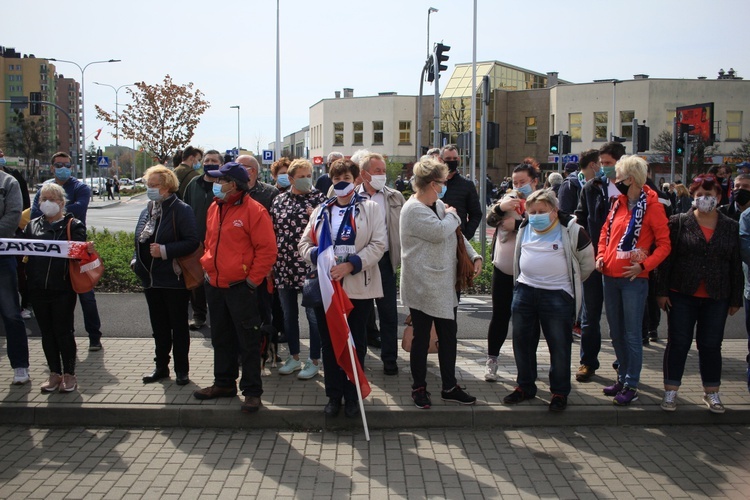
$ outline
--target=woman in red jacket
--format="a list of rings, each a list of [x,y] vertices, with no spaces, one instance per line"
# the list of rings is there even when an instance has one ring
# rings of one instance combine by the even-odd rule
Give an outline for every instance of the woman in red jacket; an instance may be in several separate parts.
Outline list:
[[[622,193],[613,203],[600,237],[596,267],[604,276],[604,300],[613,346],[619,363],[618,380],[603,390],[605,395],[614,397],[614,405],[627,405],[637,399],[637,390],[642,364],[642,324],[643,312],[648,292],[648,273],[655,268],[669,255],[671,247],[665,212],[656,192],[645,186],[648,166],[645,160],[635,156],[625,155],[617,162],[615,186]]]

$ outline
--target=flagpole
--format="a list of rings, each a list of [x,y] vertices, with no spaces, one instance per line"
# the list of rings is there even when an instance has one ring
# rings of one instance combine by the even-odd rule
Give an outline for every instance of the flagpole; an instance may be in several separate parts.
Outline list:
[[[353,346],[354,343],[352,333],[349,330],[347,342],[350,357],[350,361],[355,380],[355,385],[358,397],[358,401],[364,429],[366,441],[370,442],[369,430],[366,417],[358,373],[357,366],[354,355]],[[348,319],[346,314],[343,315],[348,325]]]

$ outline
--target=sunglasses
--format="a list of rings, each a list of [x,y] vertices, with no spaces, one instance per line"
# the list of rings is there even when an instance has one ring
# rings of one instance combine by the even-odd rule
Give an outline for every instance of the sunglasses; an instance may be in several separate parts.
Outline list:
[[[71,163],[65,163],[57,162],[53,164],[54,167],[59,168],[69,168],[71,167]]]
[[[711,174],[701,174],[693,179],[692,187],[695,189],[701,187],[707,190],[711,190],[717,182],[717,178]]]

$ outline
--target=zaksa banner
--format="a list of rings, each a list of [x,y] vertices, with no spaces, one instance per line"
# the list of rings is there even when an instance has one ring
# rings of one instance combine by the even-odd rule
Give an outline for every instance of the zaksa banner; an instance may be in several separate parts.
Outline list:
[[[76,241],[14,239],[12,238],[0,238],[0,256],[11,255],[34,256],[75,259],[86,261],[90,260],[89,247],[89,243]]]

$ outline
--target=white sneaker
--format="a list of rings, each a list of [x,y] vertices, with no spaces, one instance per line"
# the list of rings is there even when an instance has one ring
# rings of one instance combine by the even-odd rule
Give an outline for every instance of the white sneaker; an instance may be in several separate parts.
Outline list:
[[[25,308],[21,310],[21,315],[23,319],[31,319],[32,315],[31,310]]]
[[[713,392],[709,393],[704,393],[703,400],[711,412],[719,414],[723,414],[725,411],[724,405],[721,403],[719,392]]]
[[[484,375],[485,381],[491,382],[495,382],[498,378],[497,374],[498,364],[496,360],[488,359],[486,363],[485,376]]]
[[[666,390],[664,394],[663,399],[660,406],[663,410],[668,411],[675,411],[677,406],[676,403],[677,390]]]
[[[31,380],[29,374],[28,368],[15,368],[14,371],[13,385],[22,385],[27,383]]]
[[[297,377],[302,380],[308,380],[313,378],[317,376],[319,372],[319,365],[314,364],[312,360],[308,359],[302,369],[299,373]]]
[[[287,375],[291,374],[296,371],[300,371],[302,369],[302,365],[301,361],[297,360],[291,356],[287,358],[287,359],[282,366],[278,371],[280,375]]]

